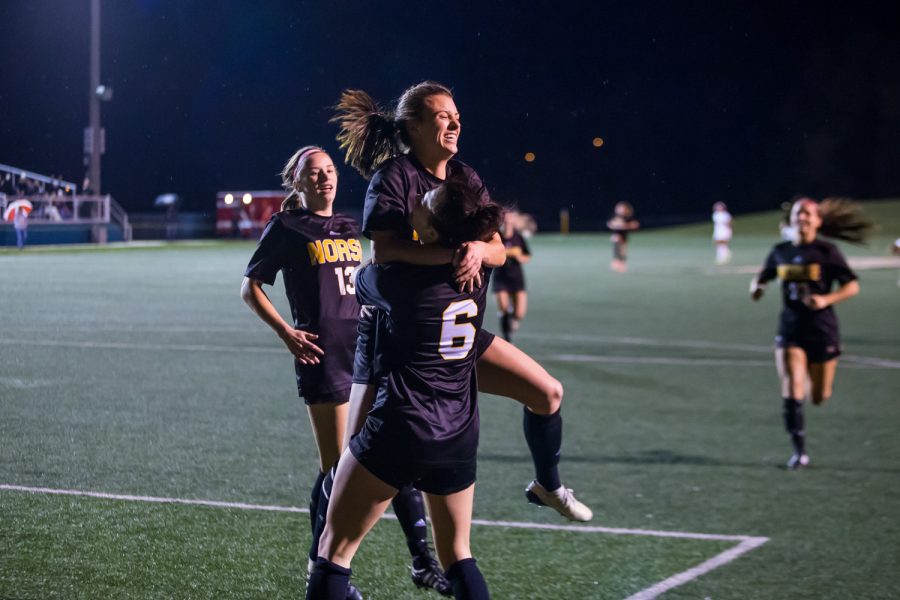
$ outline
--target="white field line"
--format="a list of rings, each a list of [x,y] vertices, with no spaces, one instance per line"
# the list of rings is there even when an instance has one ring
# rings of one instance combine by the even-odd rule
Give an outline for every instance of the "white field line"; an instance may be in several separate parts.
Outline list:
[[[650,600],[676,587],[684,584],[734,560],[743,554],[767,542],[770,538],[739,535],[707,534],[703,533],[604,527],[600,526],[559,525],[512,521],[497,521],[473,519],[473,525],[524,529],[592,533],[722,541],[737,541],[737,545],[692,568],[672,576],[631,596],[626,600]],[[208,507],[294,513],[309,513],[308,509],[295,507],[206,500],[115,494],[100,492],[0,484],[0,490],[40,494],[62,495],[137,502],[204,506]],[[393,514],[384,514],[381,519],[397,519]]]
[[[282,346],[246,346],[183,344],[158,344],[148,343],[18,339],[0,339],[0,345],[96,349],[110,349],[156,351],[177,351],[252,354],[286,354]],[[771,354],[773,350],[771,346],[711,342],[696,340],[667,340],[648,338],[580,335],[548,335],[526,334],[521,337],[609,344],[632,345],[636,346],[740,351]],[[552,355],[537,355],[536,358],[563,362],[587,362],[617,364],[656,364],[660,365],[766,367],[771,366],[772,361],[759,361],[738,359],[690,358],[572,354],[556,354]],[[841,362],[857,368],[900,369],[900,361],[858,355],[842,355]]]

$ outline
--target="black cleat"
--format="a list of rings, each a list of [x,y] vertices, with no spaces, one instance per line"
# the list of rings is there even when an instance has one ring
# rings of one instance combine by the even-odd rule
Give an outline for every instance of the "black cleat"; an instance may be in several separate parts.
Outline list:
[[[432,588],[442,595],[447,596],[453,596],[452,588],[445,576],[437,561],[433,556],[430,555],[424,558],[425,563],[424,567],[420,569],[415,567],[415,562],[411,568],[411,577],[414,584],[419,588]]]

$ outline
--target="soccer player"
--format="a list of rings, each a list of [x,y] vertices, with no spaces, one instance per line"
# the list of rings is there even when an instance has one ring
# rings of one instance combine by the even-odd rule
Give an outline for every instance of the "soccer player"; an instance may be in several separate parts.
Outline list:
[[[732,228],[732,216],[728,211],[725,203],[721,201],[714,203],[712,216],[713,226],[713,240],[715,245],[716,253],[715,264],[720,265],[727,264],[731,259],[731,252],[729,246],[733,233]]]
[[[452,264],[418,266],[396,262],[388,265],[368,265],[357,276],[358,301],[377,307],[387,324],[375,342],[375,360],[381,367],[377,399],[360,432],[353,436],[337,467],[325,530],[321,536],[318,559],[307,592],[307,599],[338,599],[349,582],[351,561],[364,536],[383,513],[390,499],[404,486],[412,484],[425,492],[438,556],[452,584],[454,597],[477,600],[489,598],[487,587],[469,548],[479,430],[476,375],[477,340],[486,307],[487,274],[473,288],[457,285]],[[461,243],[489,238],[499,227],[503,210],[462,179],[452,178],[417,201],[409,219],[423,241],[454,249]]]
[[[613,259],[610,266],[613,271],[624,273],[627,269],[627,249],[629,232],[637,230],[640,224],[634,217],[634,211],[631,204],[620,200],[614,207],[614,211],[607,223],[607,227],[613,232],[610,238],[613,248]]]
[[[488,241],[467,242],[454,249],[431,244],[420,244],[408,219],[419,198],[449,177],[461,177],[488,201],[489,194],[475,170],[455,158],[461,127],[460,117],[451,90],[438,83],[422,82],[407,89],[398,101],[396,111],[382,112],[367,93],[357,90],[345,90],[336,108],[337,114],[332,120],[340,124],[338,139],[346,153],[346,161],[370,181],[364,209],[363,233],[372,240],[374,263],[402,262],[421,265],[455,264],[457,282],[470,288],[477,282],[482,265],[495,268],[505,263],[506,251],[497,233]],[[558,468],[562,439],[562,422],[560,410],[563,393],[562,385],[539,364],[510,343],[483,332],[476,341],[479,357],[477,363],[479,391],[509,397],[524,405],[523,428],[535,468],[535,478],[526,488],[526,497],[532,503],[551,507],[570,520],[587,521],[592,518],[592,511],[576,498],[572,490],[561,484]],[[372,404],[374,369],[366,343],[368,337],[362,330],[357,350],[351,403]],[[351,418],[350,431],[362,425]]]
[[[820,203],[804,197],[793,204],[790,215],[791,225],[797,228],[797,239],[780,243],[771,250],[763,268],[750,284],[750,293],[753,300],[761,299],[768,282],[776,278],[781,279],[783,306],[776,343],[775,362],[781,382],[784,422],[793,446],[793,453],[786,466],[792,470],[809,466],[810,459],[806,450],[803,408],[807,379],[811,382],[811,397],[813,404],[819,405],[830,398],[841,348],[837,319],[832,306],[860,293],[857,278],[836,246],[818,238],[818,234],[854,242],[861,242],[871,224],[862,217],[857,204],[842,200],[826,200]]]
[[[282,211],[271,217],[247,268],[241,289],[241,296],[260,318],[273,329],[294,357],[298,391],[306,405],[319,453],[319,473],[312,489],[310,507],[312,542],[309,553],[310,569],[317,556],[318,539],[325,522],[317,523],[318,506],[327,502],[322,496],[323,478],[340,457],[346,429],[359,308],[352,277],[362,258],[358,224],[351,217],[332,211],[339,178],[331,157],[319,147],[307,146],[294,153],[283,170],[282,179],[288,195],[282,204]],[[404,489],[397,497],[394,508],[405,534],[413,560],[430,565],[436,562],[428,548],[424,507],[419,491]],[[293,325],[283,319],[262,288],[263,284],[273,284],[280,270],[293,317]],[[449,594],[449,585],[438,568],[432,568],[428,582]]]
[[[511,335],[517,331],[521,320],[525,317],[527,310],[527,296],[522,266],[531,260],[531,254],[526,241],[515,225],[520,218],[517,213],[510,211],[506,213],[500,233],[506,252],[506,261],[504,265],[494,270],[492,278],[493,291],[496,299],[502,334],[506,341],[511,342]]]

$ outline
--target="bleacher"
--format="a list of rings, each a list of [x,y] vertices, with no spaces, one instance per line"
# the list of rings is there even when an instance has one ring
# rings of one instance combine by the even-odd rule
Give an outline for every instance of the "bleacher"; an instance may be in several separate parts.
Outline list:
[[[114,241],[132,241],[132,228],[127,214],[112,196],[79,192],[76,183],[58,177],[45,175],[0,163],[0,210],[5,210],[7,204],[15,200],[24,199],[29,201],[33,208],[28,219],[28,244],[104,243]],[[12,222],[3,221],[0,225],[0,245],[9,246],[15,245],[15,234]]]

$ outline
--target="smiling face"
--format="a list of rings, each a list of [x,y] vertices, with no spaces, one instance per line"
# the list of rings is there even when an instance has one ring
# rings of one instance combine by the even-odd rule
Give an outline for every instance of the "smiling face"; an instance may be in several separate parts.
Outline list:
[[[422,113],[419,119],[408,122],[407,128],[413,152],[421,159],[434,159],[447,160],[458,152],[458,140],[461,129],[460,116],[454,101],[450,96],[442,94],[425,97],[423,104]]]
[[[315,152],[304,159],[305,161],[295,182],[295,186],[301,196],[302,202],[307,209],[313,212],[330,212],[336,194],[338,174],[334,164],[328,153],[323,152]]]
[[[797,227],[798,235],[801,242],[808,243],[814,240],[818,230],[821,226],[822,222],[817,202],[809,200],[799,200],[792,206],[790,218],[791,225]]]

